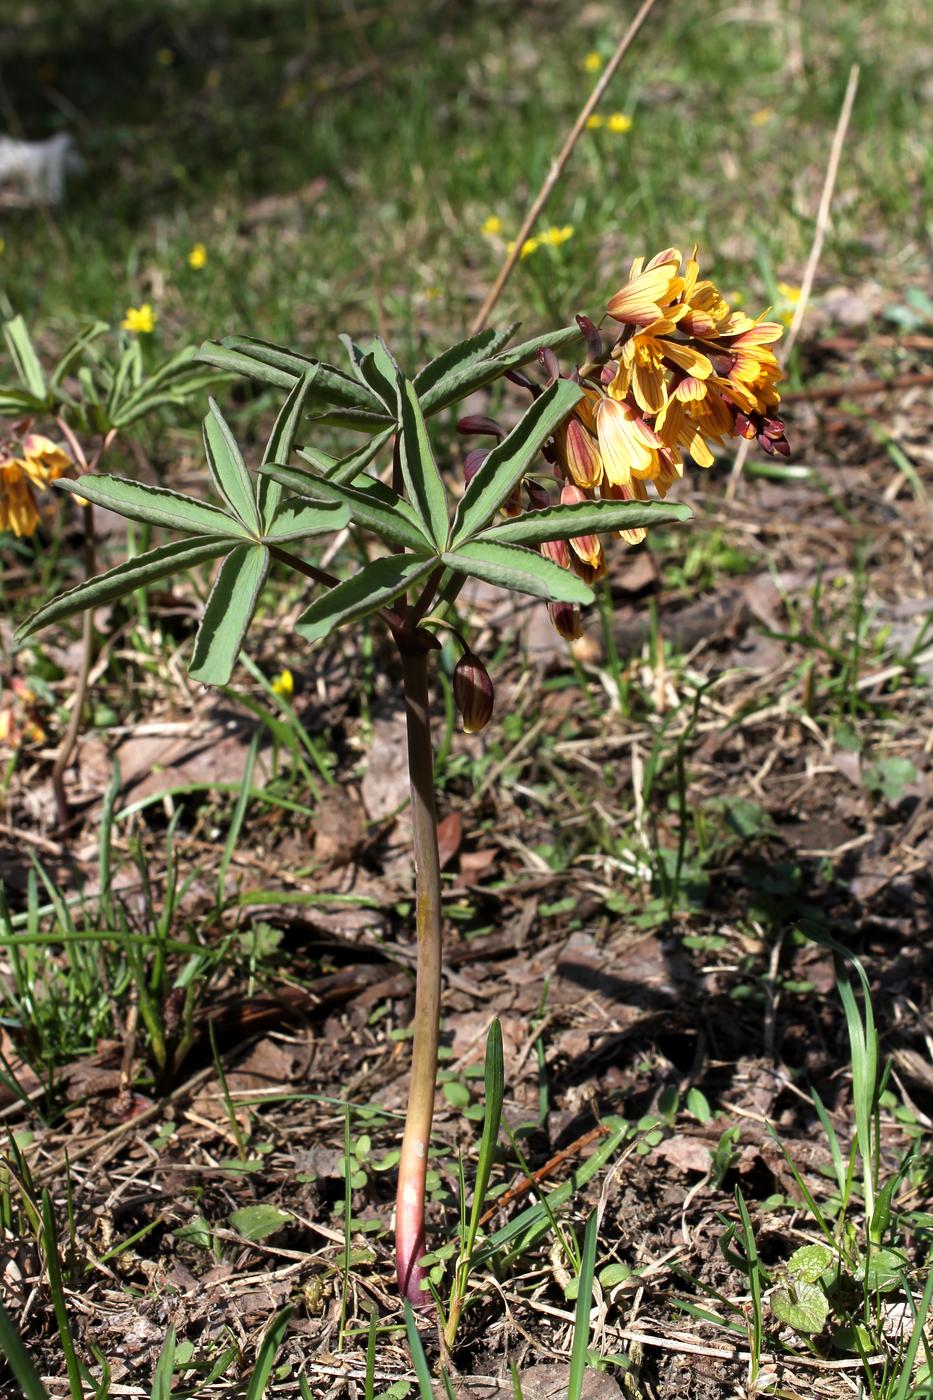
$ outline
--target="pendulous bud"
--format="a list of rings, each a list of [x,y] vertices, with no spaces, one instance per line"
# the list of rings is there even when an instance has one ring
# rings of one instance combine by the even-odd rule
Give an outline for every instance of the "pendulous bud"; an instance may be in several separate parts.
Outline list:
[[[548,615],[551,623],[557,633],[564,639],[568,641],[575,641],[583,635],[582,621],[580,608],[565,601],[547,603]]]
[[[455,701],[462,718],[464,732],[468,734],[478,733],[487,725],[493,713],[494,701],[494,688],[487,670],[479,658],[469,650],[461,656],[456,665],[453,676],[453,690]]]

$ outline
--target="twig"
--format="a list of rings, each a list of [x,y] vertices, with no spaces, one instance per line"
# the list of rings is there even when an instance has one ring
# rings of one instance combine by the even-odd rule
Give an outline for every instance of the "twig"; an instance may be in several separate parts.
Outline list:
[[[859,66],[854,64],[850,70],[847,86],[832,143],[817,214],[814,235],[801,286],[800,294],[781,354],[782,363],[787,363],[797,338],[807,308],[829,221],[830,209],[843,147],[858,86]],[[748,439],[743,439],[736,454],[725,494],[726,501],[731,501],[734,497],[749,449]]]
[[[475,334],[483,328],[490,313],[496,304],[517,261],[527,237],[559,180],[580,136],[584,130],[588,119],[600,101],[627,51],[654,5],[656,0],[644,0],[567,136],[525,218],[512,247],[505,260],[471,327],[471,334]]]
[[[506,1191],[481,1217],[480,1226],[484,1225],[502,1208],[538,1185],[548,1177],[566,1160],[575,1156],[587,1146],[609,1130],[601,1124],[595,1128],[589,1130],[553,1156],[541,1167],[528,1176],[524,1177]]]

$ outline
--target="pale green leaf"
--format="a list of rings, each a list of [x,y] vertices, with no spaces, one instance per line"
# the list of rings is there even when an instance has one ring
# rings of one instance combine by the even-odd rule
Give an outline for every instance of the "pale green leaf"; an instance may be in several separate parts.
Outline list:
[[[374,478],[360,476],[354,485],[342,485],[333,480],[314,476],[310,473],[277,464],[270,464],[260,468],[261,474],[270,476],[289,489],[313,500],[329,500],[345,504],[356,523],[374,532],[390,544],[423,553],[432,549],[431,541],[426,537],[413,509],[388,486]]]
[[[377,456],[381,450],[394,436],[395,428],[394,422],[390,427],[379,432],[367,443],[355,451],[334,462],[326,472],[327,476],[336,483],[354,483],[356,479]],[[302,449],[299,455],[305,456],[314,464],[306,449]]]
[[[769,1301],[772,1312],[777,1319],[801,1335],[808,1335],[819,1333],[825,1325],[829,1314],[829,1302],[823,1290],[817,1284],[800,1282],[794,1287],[778,1287],[772,1290]]]
[[[236,1232],[249,1241],[261,1240],[275,1233],[292,1220],[291,1216],[270,1203],[261,1203],[234,1210],[229,1217],[230,1224]]]
[[[264,382],[287,388],[315,368],[315,393],[327,402],[338,406],[367,408],[379,411],[381,407],[379,400],[367,386],[354,377],[327,363],[251,337],[228,336],[219,345],[209,341],[198,351],[201,359],[237,373],[245,373]]]
[[[209,398],[209,411],[203,422],[204,441],[212,476],[217,489],[249,531],[256,536],[261,532],[261,526],[252,481],[232,432],[215,401]]]
[[[279,412],[263,453],[262,464],[274,462],[287,463],[292,453],[308,393],[313,383],[317,370],[315,366],[307,374],[297,381]],[[281,500],[281,486],[269,476],[264,476],[259,483],[257,493],[259,512],[263,524],[268,527],[274,519]]]
[[[816,1283],[822,1274],[832,1265],[834,1257],[833,1252],[824,1244],[816,1243],[798,1248],[791,1256],[787,1263],[787,1269],[796,1281],[803,1283]]]
[[[363,380],[373,391],[390,414],[395,417],[398,403],[397,384],[401,372],[397,363],[382,338],[376,338],[361,362],[360,371]]]
[[[191,533],[241,538],[248,535],[240,521],[216,507],[164,488],[150,486],[126,479],[104,475],[87,474],[76,480],[61,478],[54,483],[56,487],[133,520]]]
[[[534,551],[515,545],[497,543],[485,540],[472,540],[441,555],[443,563],[452,569],[511,590],[556,601],[585,604],[593,601],[593,591],[570,570],[562,568]]]
[[[280,506],[271,525],[265,533],[264,538],[270,545],[343,529],[350,521],[350,511],[343,502],[329,500],[313,502],[306,500],[289,500]]]
[[[565,380],[557,380],[536,399],[507,437],[493,449],[474,475],[459,502],[452,530],[452,543],[457,546],[477,533],[492,522],[496,512],[509,497],[530,467],[543,444],[573,408],[583,394],[580,386]]]
[[[616,501],[606,500],[554,506],[527,512],[489,527],[480,533],[478,539],[529,545],[578,536],[651,526],[656,524],[690,519],[692,512],[686,505],[657,501]]]
[[[72,371],[76,363],[96,340],[109,331],[109,323],[94,319],[78,332],[63,352],[50,378],[50,388],[58,389],[63,381]]]
[[[537,360],[540,349],[551,349],[555,352],[582,341],[583,337],[580,327],[575,324],[539,336],[503,351],[495,357],[502,368],[517,368]]]
[[[51,623],[60,621],[88,608],[104,606],[143,587],[217,557],[229,551],[233,542],[229,539],[198,537],[174,542],[130,559],[110,570],[78,585],[41,607],[25,620],[16,634],[20,640]]]
[[[400,439],[401,470],[409,501],[416,509],[427,532],[438,548],[444,548],[448,539],[449,524],[446,491],[436,463],[421,408],[413,384],[400,376],[398,386],[401,428]]]
[[[228,682],[249,625],[252,619],[268,569],[270,558],[268,550],[263,545],[240,545],[226,557],[218,572],[199,627],[189,674],[195,679],[209,685],[224,685]]]
[[[381,558],[367,565],[355,576],[337,585],[315,600],[298,620],[296,630],[309,641],[326,636],[336,627],[358,619],[389,604],[431,572],[438,560],[432,556],[397,555]]]
[[[4,324],[4,338],[18,376],[24,386],[37,400],[44,401],[48,392],[40,363],[37,356],[25,321],[22,316],[18,315]]]

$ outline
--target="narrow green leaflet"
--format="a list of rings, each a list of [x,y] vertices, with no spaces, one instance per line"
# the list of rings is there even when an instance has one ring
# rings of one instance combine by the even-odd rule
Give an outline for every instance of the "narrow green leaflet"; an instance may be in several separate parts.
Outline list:
[[[191,677],[206,684],[223,685],[228,682],[246,632],[253,616],[268,569],[270,560],[268,549],[261,545],[239,545],[226,557],[217,575],[198,632],[189,673]]]
[[[343,529],[350,521],[350,512],[347,506],[337,501],[321,501],[313,503],[307,500],[288,500],[279,508],[271,525],[264,534],[263,539],[270,544],[278,544]]]
[[[17,374],[25,388],[38,400],[45,401],[47,394],[47,389],[44,376],[24,319],[19,315],[4,323],[4,336],[9,353],[13,361]]]
[[[117,363],[106,401],[107,412],[112,422],[121,398],[139,386],[143,372],[140,342],[138,338],[134,338],[124,349]]]
[[[87,474],[76,480],[61,478],[53,484],[59,488],[133,520],[192,533],[238,538],[248,537],[248,533],[240,521],[219,508],[167,489],[149,486],[126,479],[104,475]]]
[[[212,477],[219,492],[251,533],[257,536],[262,530],[252,482],[231,430],[215,401],[209,398],[209,412],[203,421],[204,440]]]
[[[17,638],[22,639],[52,623],[60,621],[88,608],[104,606],[143,587],[217,557],[231,550],[231,539],[207,538],[202,536],[171,543],[137,556],[94,578],[80,584],[49,602],[26,619],[17,631]]]
[[[492,521],[497,510],[506,501],[531,465],[541,446],[583,395],[580,386],[565,380],[558,380],[535,400],[509,435],[495,447],[476,472],[459,502],[451,534],[452,544],[456,546],[475,535]]]
[[[395,431],[395,423],[377,433],[370,441],[360,448],[335,462],[326,471],[327,476],[337,484],[352,483],[378,455],[383,446],[393,438]],[[303,448],[298,454],[314,464],[314,458]]]
[[[293,450],[306,399],[317,372],[317,367],[313,367],[307,374],[297,381],[279,412],[263,453],[262,464],[273,462],[288,462]],[[257,491],[258,504],[261,520],[267,529],[271,526],[281,500],[281,485],[266,475],[260,480]]]
[[[534,551],[512,544],[504,544],[483,540],[472,540],[443,553],[442,560],[448,567],[498,586],[554,601],[587,604],[593,601],[593,591],[570,570],[562,568]]]
[[[502,368],[516,368],[529,363],[536,359],[540,349],[550,349],[557,351],[583,339],[581,329],[576,324],[545,334],[521,343],[498,354],[496,358]]]
[[[363,617],[390,603],[429,574],[438,562],[436,556],[397,555],[379,559],[365,566],[356,576],[337,585],[315,600],[299,619],[295,629],[309,641],[325,637],[336,627]]]
[[[589,534],[646,527],[661,523],[691,519],[692,512],[686,505],[657,501],[618,501],[606,500],[554,506],[527,512],[487,528],[477,538],[481,540],[528,545]]]
[[[508,369],[527,364],[535,359],[540,348],[559,349],[581,338],[580,330],[575,326],[523,343],[511,349],[465,364],[461,369],[452,371],[443,381],[424,392],[419,391],[425,415],[432,415],[480,388],[502,377]]]
[[[222,368],[249,375],[264,382],[290,388],[294,380],[307,374],[312,368],[316,370],[315,393],[328,402],[340,406],[367,408],[378,411],[381,407],[379,400],[364,383],[331,365],[258,339],[241,336],[229,336],[219,343],[207,342],[200,348],[199,357]]]
[[[424,523],[424,527],[439,549],[444,549],[448,539],[449,523],[446,491],[435,460],[421,407],[413,384],[400,375],[398,382],[398,390],[401,428],[400,447],[402,474],[409,501],[415,508]]]
[[[299,495],[315,500],[328,500],[345,504],[351,517],[359,524],[372,531],[391,544],[423,553],[432,550],[432,544],[425,534],[413,509],[388,486],[376,479],[363,476],[352,486],[313,476],[309,473],[277,464],[269,464],[260,468],[261,474],[270,476]]]
[[[365,382],[373,391],[390,414],[395,415],[397,404],[397,392],[396,387],[400,372],[400,368],[383,340],[377,338],[361,362],[360,372]]]
[[[382,433],[388,426],[394,430],[395,424],[394,415],[389,415],[385,410],[375,411],[358,408],[348,408],[336,407],[309,414],[309,419],[316,424],[363,432],[372,435]]]
[[[91,346],[93,342],[109,331],[109,323],[95,319],[84,327],[67,346],[50,377],[49,385],[53,390],[59,388],[62,382],[72,371],[75,364]]]
[[[0,416],[17,416],[25,412],[46,407],[44,399],[38,399],[26,390],[20,390],[7,387],[0,389]]]
[[[458,392],[461,383],[469,385],[469,372],[479,363],[488,361],[506,344],[519,326],[517,322],[499,330],[488,328],[445,350],[422,368],[414,378],[415,389],[426,413],[454,387]]]

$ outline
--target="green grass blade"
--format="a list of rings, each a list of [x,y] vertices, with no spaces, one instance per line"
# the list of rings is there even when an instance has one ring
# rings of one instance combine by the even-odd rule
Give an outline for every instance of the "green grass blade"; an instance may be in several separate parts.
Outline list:
[[[203,421],[204,442],[212,477],[219,493],[251,534],[258,535],[262,529],[252,481],[233,434],[215,401],[211,397],[208,401],[210,410]]]
[[[891,1400],[909,1400],[914,1393],[912,1389],[912,1376],[919,1348],[922,1342],[926,1346],[926,1324],[933,1300],[933,1255],[927,1259],[927,1276],[921,1300],[915,1311],[913,1330],[903,1355],[900,1360],[900,1368],[896,1389],[892,1392]],[[913,1308],[912,1296],[909,1288],[905,1283],[904,1291]]]
[[[405,1321],[410,1353],[417,1378],[421,1400],[434,1400],[434,1395],[430,1370],[417,1327],[413,1310],[409,1301],[405,1299],[403,1304]]]
[[[192,678],[211,685],[224,685],[228,682],[249,625],[252,620],[269,567],[270,557],[268,550],[262,545],[244,546],[233,549],[219,570],[199,627],[189,673]]]
[[[253,773],[262,732],[258,730],[253,735],[246,757],[240,791],[231,820],[218,870],[217,881],[217,905],[219,909],[224,906],[226,877],[237,845],[249,802]]]
[[[587,604],[594,600],[593,590],[568,569],[564,569],[538,553],[519,545],[498,543],[485,539],[474,539],[457,546],[441,555],[442,562],[450,568],[507,589],[550,600]]]
[[[578,1282],[578,1290],[576,1303],[567,1396],[569,1400],[581,1400],[589,1344],[590,1316],[593,1299],[593,1282],[598,1231],[598,1216],[595,1210],[587,1219]]]
[[[504,1095],[504,1066],[501,1027],[498,1020],[494,1020],[489,1031],[486,1044],[484,1074],[485,1111],[478,1157],[476,1180],[464,1250],[467,1261],[471,1260],[479,1228],[499,1133]]]
[[[283,1343],[293,1310],[290,1305],[282,1309],[273,1319],[266,1332],[257,1354],[255,1367],[246,1392],[245,1400],[263,1400],[277,1357]]]
[[[509,435],[493,449],[474,475],[459,502],[451,531],[452,544],[458,545],[472,537],[492,523],[496,514],[533,463],[542,445],[574,407],[582,395],[580,386],[565,380],[559,380],[546,389],[532,404]]]
[[[339,584],[315,600],[298,620],[295,631],[308,640],[316,640],[329,634],[334,628],[362,617],[389,603],[430,573],[436,564],[436,558],[407,555],[382,558],[367,565],[355,576]]]
[[[88,474],[77,480],[61,478],[55,484],[59,488],[133,520],[191,534],[239,538],[250,537],[240,521],[219,508],[176,492],[117,477]]]
[[[656,501],[613,501],[607,500],[549,507],[527,512],[489,527],[478,534],[477,539],[532,546],[545,542],[589,534],[646,527],[656,524],[690,520],[692,513],[690,508],[681,504]]]
[[[72,1400],[83,1400],[84,1394],[81,1370],[75,1348],[65,1304],[64,1289],[58,1250],[58,1239],[52,1203],[48,1190],[44,1188],[41,1199],[43,1245],[54,1311],[67,1373]]]
[[[49,1400],[49,1396],[27,1351],[20,1335],[12,1319],[0,1300],[0,1350],[21,1389],[23,1400]]]
[[[174,1325],[170,1325],[158,1358],[153,1377],[150,1400],[172,1400],[172,1379],[174,1368],[176,1345],[175,1329]]]

